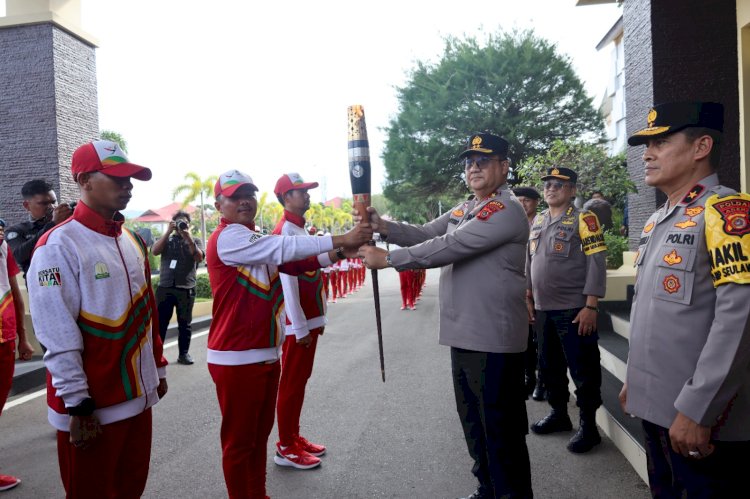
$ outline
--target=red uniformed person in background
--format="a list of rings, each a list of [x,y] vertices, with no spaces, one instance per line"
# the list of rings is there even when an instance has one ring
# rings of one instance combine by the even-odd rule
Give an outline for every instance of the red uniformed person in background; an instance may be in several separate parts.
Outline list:
[[[321,269],[316,269],[297,276],[281,272],[280,277],[282,284],[286,315],[286,338],[283,347],[277,405],[277,423],[279,435],[274,462],[279,465],[309,470],[320,465],[319,457],[325,454],[326,446],[310,442],[300,434],[300,420],[307,382],[311,376],[319,337],[323,335],[326,323],[326,302]],[[284,209],[281,219],[273,230],[274,235],[306,237],[304,213],[310,209],[310,196],[307,190],[319,187],[317,182],[305,183],[297,172],[281,175],[276,184],[274,192]],[[313,226],[308,233],[314,235],[317,231]]]
[[[0,218],[0,415],[12,385],[17,344],[18,358],[24,361],[30,360],[34,351],[27,339],[24,324],[24,306],[17,280],[20,271],[4,238],[5,221]],[[14,476],[0,474],[0,491],[8,490],[17,486],[22,481]]]

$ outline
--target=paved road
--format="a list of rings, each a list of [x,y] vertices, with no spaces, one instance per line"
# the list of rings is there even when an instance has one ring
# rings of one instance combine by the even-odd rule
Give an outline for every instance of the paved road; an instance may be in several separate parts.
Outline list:
[[[370,279],[361,291],[330,306],[329,325],[319,344],[314,374],[309,384],[302,421],[302,433],[311,440],[324,442],[329,450],[320,468],[308,472],[279,468],[268,459],[268,492],[275,498],[453,498],[469,494],[476,487],[455,409],[449,366],[449,349],[437,344],[437,271],[428,272],[426,292],[415,311],[399,311],[398,277],[394,271],[380,271],[387,383],[380,381]],[[154,409],[154,439],[150,477],[144,498],[226,498],[220,463],[219,409],[205,362],[206,335],[197,331],[191,350],[197,362],[194,366],[171,365],[169,371],[170,392]],[[534,489],[537,498],[649,498],[647,488],[609,440],[585,457],[571,454],[564,449],[570,434],[543,437],[528,435]],[[0,472],[16,474],[25,482],[2,496],[9,499],[63,497],[57,467],[54,432],[47,423],[44,396],[23,403],[16,396],[0,420]],[[527,402],[530,422],[547,413],[546,404]],[[176,346],[167,348],[167,360],[176,361]],[[276,437],[275,428],[269,443],[269,457]]]

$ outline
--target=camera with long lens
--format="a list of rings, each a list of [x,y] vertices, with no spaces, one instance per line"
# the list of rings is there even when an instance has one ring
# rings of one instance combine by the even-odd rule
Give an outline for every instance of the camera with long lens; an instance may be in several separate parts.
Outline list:
[[[183,219],[177,219],[176,224],[177,228],[181,231],[185,231],[187,230],[189,226],[187,222]]]

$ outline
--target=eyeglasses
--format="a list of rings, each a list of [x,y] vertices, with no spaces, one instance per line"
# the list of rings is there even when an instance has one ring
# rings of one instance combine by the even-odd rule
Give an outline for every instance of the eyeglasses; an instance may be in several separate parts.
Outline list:
[[[545,181],[543,185],[545,190],[549,190],[554,189],[558,190],[563,188],[564,187],[569,184],[567,182],[555,181],[547,180],[549,181]]]
[[[466,169],[470,169],[473,163],[480,169],[487,168],[492,161],[496,160],[501,161],[497,158],[488,156],[477,156],[473,158],[468,157],[464,159],[464,164]]]

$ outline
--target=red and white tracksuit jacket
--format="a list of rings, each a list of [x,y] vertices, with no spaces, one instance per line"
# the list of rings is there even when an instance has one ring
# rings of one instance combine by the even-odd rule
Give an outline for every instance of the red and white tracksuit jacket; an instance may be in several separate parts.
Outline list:
[[[282,273],[280,276],[282,284],[285,304],[286,318],[286,332],[300,338],[306,336],[311,330],[326,326],[326,300],[322,277],[320,268],[297,276]],[[305,219],[285,210],[272,234],[288,236],[309,236],[304,228]],[[327,267],[331,262],[320,261],[323,267]],[[323,254],[320,259],[324,259]]]
[[[89,208],[81,200],[76,207],[72,217],[46,233],[37,244],[27,276],[31,315],[36,336],[47,349],[44,359],[48,374],[48,420],[59,431],[69,432],[69,417],[65,407],[76,406],[86,398],[92,398],[97,408],[95,413],[103,425],[123,420],[140,414],[159,401],[157,390],[160,378],[165,378],[167,361],[162,357],[162,342],[153,325],[157,320],[146,247],[142,239],[131,231],[122,229],[124,218],[118,213],[113,220],[106,220]]]
[[[331,236],[311,237],[307,238],[264,236],[241,224],[230,224],[224,218],[211,236],[207,244],[206,258],[213,295],[213,317],[208,340],[208,363],[222,365],[243,365],[278,359],[285,328],[284,304],[279,271],[295,275],[318,269],[331,263],[326,255],[319,255],[333,249]]]

